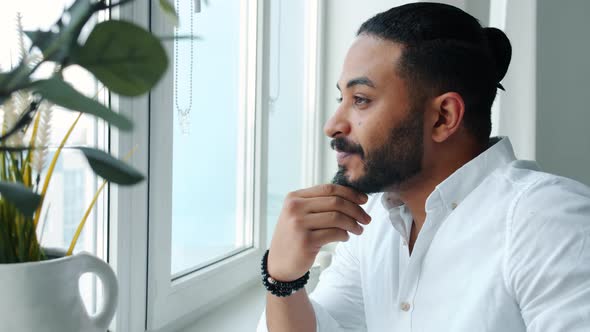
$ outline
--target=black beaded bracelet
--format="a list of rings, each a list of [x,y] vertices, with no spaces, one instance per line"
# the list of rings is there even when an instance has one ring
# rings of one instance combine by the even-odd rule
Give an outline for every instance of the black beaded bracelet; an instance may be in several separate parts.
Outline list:
[[[262,281],[265,288],[274,295],[281,297],[286,297],[303,288],[309,279],[310,272],[309,271],[303,276],[296,280],[290,282],[280,281],[276,280],[269,275],[267,267],[267,263],[269,252],[267,249],[262,259],[261,267],[262,273]]]

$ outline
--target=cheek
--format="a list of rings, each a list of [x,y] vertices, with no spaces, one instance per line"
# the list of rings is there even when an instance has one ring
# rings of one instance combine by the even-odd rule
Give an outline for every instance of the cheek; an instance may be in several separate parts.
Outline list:
[[[381,147],[387,140],[389,135],[389,128],[384,125],[383,121],[377,121],[376,123],[372,121],[359,121],[363,125],[359,127],[361,134],[359,137],[359,142],[365,151],[365,152],[372,151],[376,149]]]

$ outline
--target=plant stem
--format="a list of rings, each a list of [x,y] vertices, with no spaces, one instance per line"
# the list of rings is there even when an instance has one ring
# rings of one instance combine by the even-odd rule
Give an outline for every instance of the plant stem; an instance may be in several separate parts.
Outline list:
[[[31,165],[32,161],[32,156],[35,150],[35,143],[41,116],[41,112],[37,112],[34,124],[30,142],[30,149],[27,154],[27,157],[25,163],[25,167],[24,184],[29,187],[33,186],[32,185],[32,169]]]
[[[82,219],[79,224],[66,254],[66,256],[72,255],[74,249],[78,239],[84,227],[85,223],[97,200],[100,194],[104,188],[107,183],[105,179],[95,194]]]
[[[39,205],[35,214],[34,223],[35,230],[36,228],[40,217],[41,211],[44,201],[45,196],[50,182],[53,172],[60,154],[68,139],[83,113],[79,113],[78,117],[76,119],[70,127],[68,131],[62,140],[57,150],[54,155],[45,178],[43,188],[41,194],[41,199]]]

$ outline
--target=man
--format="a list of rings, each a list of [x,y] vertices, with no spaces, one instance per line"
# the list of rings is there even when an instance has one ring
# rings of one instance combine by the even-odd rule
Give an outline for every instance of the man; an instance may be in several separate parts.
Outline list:
[[[269,250],[263,261],[264,283],[268,290],[266,311],[259,324],[259,331],[508,331],[590,331],[590,189],[578,182],[539,171],[535,162],[516,161],[508,138],[491,138],[490,107],[510,62],[511,50],[507,37],[497,29],[481,27],[475,18],[452,6],[419,2],[394,8],[365,21],[347,54],[338,84],[342,96],[340,106],[324,127],[337,153],[339,168],[333,183],[300,190],[287,195]],[[318,286],[310,297],[301,286],[321,246],[339,240],[331,266],[322,273]]]

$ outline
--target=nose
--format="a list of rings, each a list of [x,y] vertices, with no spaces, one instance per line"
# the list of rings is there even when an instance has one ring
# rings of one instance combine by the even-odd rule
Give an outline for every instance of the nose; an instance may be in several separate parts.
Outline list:
[[[324,126],[324,132],[328,137],[333,138],[343,135],[347,137],[350,133],[351,127],[345,113],[346,113],[341,104],[340,106],[336,111],[327,121]]]

